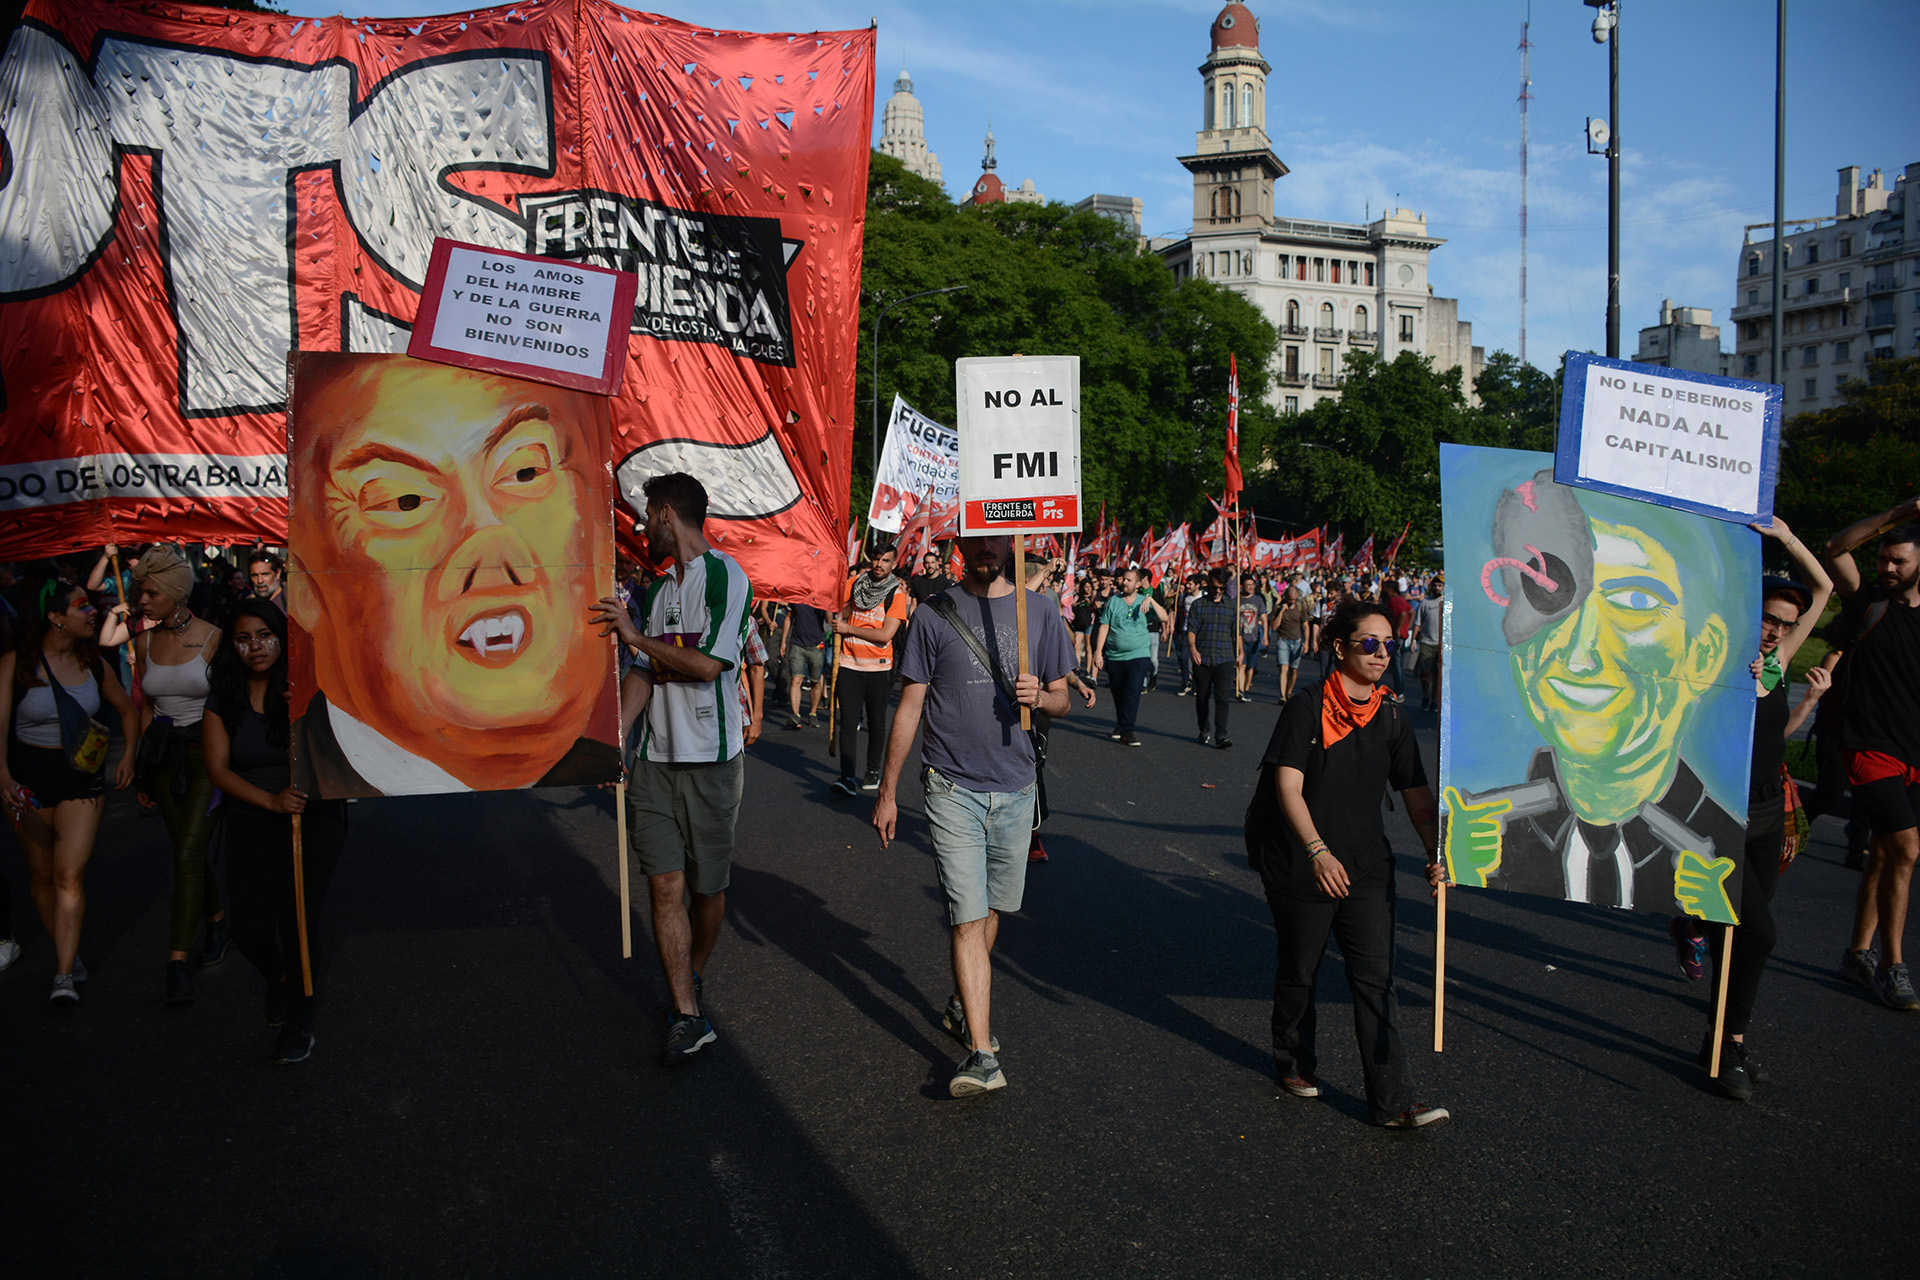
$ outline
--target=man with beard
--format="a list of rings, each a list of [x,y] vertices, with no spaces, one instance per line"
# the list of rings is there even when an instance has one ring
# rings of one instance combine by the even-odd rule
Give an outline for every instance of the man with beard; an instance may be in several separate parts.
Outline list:
[[[1833,536],[1826,548],[1826,559],[1838,591],[1846,603],[1834,629],[1834,647],[1847,653],[1847,669],[1843,726],[1846,767],[1857,816],[1865,818],[1872,836],[1867,867],[1859,886],[1853,935],[1842,961],[1843,975],[1875,991],[1885,1004],[1900,1011],[1920,1010],[1902,950],[1910,882],[1920,845],[1920,580],[1920,498],[1911,498],[1893,509],[1859,521]],[[1874,586],[1865,590],[1851,551],[1882,531]],[[1871,947],[1877,926],[1883,947],[1877,955]]]
[[[1020,707],[1059,719],[1069,708],[1067,677],[1073,666],[1073,651],[1062,618],[1043,596],[1028,592],[1028,672],[1019,675],[1015,585],[1004,576],[1013,552],[1010,537],[961,538],[966,571],[960,584],[931,598],[917,609],[901,667],[906,684],[897,710],[872,820],[885,849],[896,833],[898,781],[925,711],[924,772],[925,804],[941,887],[948,903],[953,987],[942,1025],[970,1051],[948,1085],[953,1097],[1000,1089],[1006,1085],[990,1023],[991,956],[1002,912],[1021,909],[1036,796],[1036,746],[1020,725]]]
[[[248,558],[248,574],[254,596],[272,601],[284,610],[285,598],[282,563],[278,557],[262,548],[256,548]]]
[[[644,635],[617,596],[604,597],[593,610],[603,634],[613,631],[636,657],[623,679],[621,705],[630,731],[635,716],[646,713],[627,792],[630,844],[648,879],[656,947],[673,1001],[664,1056],[669,1065],[681,1064],[717,1038],[701,1009],[702,977],[720,931],[743,784],[743,718],[739,682],[753,591],[737,561],[711,547],[703,533],[708,497],[698,479],[672,472],[646,480],[648,560],[668,565],[650,584],[643,605]]]
[[[837,701],[841,776],[831,786],[837,794],[852,797],[862,790],[877,791],[886,741],[886,710],[892,679],[895,633],[904,625],[909,613],[909,594],[905,585],[893,573],[895,551],[889,544],[873,551],[866,571],[849,581],[846,611],[832,621],[832,631],[841,637]],[[869,733],[865,775],[856,774],[858,731],[863,715]]]

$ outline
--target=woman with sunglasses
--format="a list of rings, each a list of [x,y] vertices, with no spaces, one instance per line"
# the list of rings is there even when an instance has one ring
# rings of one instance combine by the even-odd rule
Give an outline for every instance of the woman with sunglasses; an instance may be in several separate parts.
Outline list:
[[[1448,1119],[1447,1110],[1417,1102],[1401,1038],[1393,977],[1396,869],[1383,824],[1382,802],[1389,787],[1400,792],[1427,855],[1427,880],[1436,887],[1445,882],[1444,866],[1437,858],[1437,812],[1409,717],[1380,682],[1394,653],[1393,619],[1381,605],[1349,599],[1326,620],[1328,676],[1285,704],[1265,757],[1248,835],[1276,928],[1277,950],[1272,1031],[1276,1069],[1282,1089],[1296,1097],[1318,1098],[1315,985],[1330,933],[1339,940],[1352,1000],[1369,1112],[1374,1124],[1406,1130]]]
[[[1788,780],[1784,773],[1786,742],[1812,711],[1831,683],[1828,669],[1817,665],[1807,672],[1808,692],[1797,706],[1790,707],[1787,673],[1800,647],[1818,625],[1834,585],[1816,555],[1776,516],[1769,525],[1752,525],[1757,532],[1779,541],[1805,581],[1767,577],[1763,582],[1759,655],[1751,664],[1757,696],[1753,734],[1746,839],[1742,860],[1739,923],[1733,931],[1729,957],[1726,928],[1689,917],[1674,917],[1669,926],[1682,972],[1691,979],[1704,977],[1710,941],[1714,964],[1727,964],[1727,1003],[1718,1086],[1727,1097],[1744,1102],[1767,1076],[1744,1044],[1763,970],[1778,937],[1771,906],[1781,869],[1790,858],[1786,813]],[[1699,1060],[1702,1066],[1711,1065],[1712,1009]]]
[[[299,956],[299,934],[292,857],[292,814],[302,816],[302,875],[310,968],[316,968],[313,945],[324,899],[343,846],[347,824],[345,801],[313,801],[292,785],[290,770],[285,614],[271,599],[249,598],[237,606],[228,638],[214,659],[202,740],[207,772],[224,797],[220,808],[235,945],[268,981],[264,1010],[266,1024],[280,1029],[272,1059],[278,1065],[308,1059],[313,1046],[311,998],[305,995]]]
[[[209,858],[211,783],[205,768],[201,736],[210,660],[219,643],[219,630],[193,613],[187,602],[194,585],[191,570],[178,550],[158,543],[143,554],[133,568],[141,612],[152,626],[135,637],[142,695],[143,731],[159,734],[157,760],[139,779],[141,793],[150,798],[163,818],[174,852],[170,953],[165,974],[165,1001],[182,1005],[195,999],[189,951],[204,918],[206,939],[198,963],[209,966],[224,959],[230,935]]]
[[[0,732],[6,739],[5,763],[0,765],[0,796],[28,863],[34,904],[55,945],[56,969],[50,1000],[77,1003],[76,985],[88,976],[77,954],[85,906],[84,877],[104,811],[105,765],[85,774],[73,766],[62,739],[59,696],[50,679],[91,717],[98,719],[104,703],[120,717],[125,748],[114,770],[114,787],[122,790],[131,783],[137,716],[117,677],[101,661],[95,641],[99,619],[85,590],[70,581],[56,580],[37,589],[34,607],[22,610],[14,651],[0,655],[0,683],[12,694],[0,707]]]

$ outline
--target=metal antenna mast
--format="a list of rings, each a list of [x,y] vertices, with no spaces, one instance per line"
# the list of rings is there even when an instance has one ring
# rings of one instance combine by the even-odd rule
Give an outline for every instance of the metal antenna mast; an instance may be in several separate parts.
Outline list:
[[[1529,38],[1530,4],[1527,19],[1523,20],[1522,37],[1519,46],[1522,56],[1522,83],[1519,97],[1521,138],[1519,155],[1520,169],[1520,196],[1519,219],[1520,241],[1519,272],[1519,310],[1518,353],[1521,366],[1525,365],[1527,356],[1528,188],[1529,109],[1531,100],[1530,56],[1533,46]]]

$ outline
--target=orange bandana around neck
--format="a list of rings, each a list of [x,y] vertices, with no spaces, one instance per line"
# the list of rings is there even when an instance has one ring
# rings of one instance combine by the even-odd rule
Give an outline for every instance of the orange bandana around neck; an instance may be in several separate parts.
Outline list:
[[[1346,692],[1342,681],[1337,671],[1324,682],[1321,710],[1322,732],[1321,744],[1324,750],[1330,748],[1345,737],[1369,723],[1390,694],[1384,687],[1375,686],[1373,697],[1364,703],[1355,703]]]

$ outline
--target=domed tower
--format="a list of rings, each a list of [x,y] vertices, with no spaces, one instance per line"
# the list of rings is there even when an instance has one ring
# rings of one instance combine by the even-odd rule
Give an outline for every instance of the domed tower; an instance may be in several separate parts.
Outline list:
[[[1006,202],[1005,183],[996,175],[997,161],[995,154],[996,140],[989,123],[985,141],[985,155],[982,162],[982,174],[973,187],[968,197],[963,203],[977,205]]]
[[[937,184],[943,183],[941,166],[937,156],[928,149],[924,134],[923,108],[913,93],[913,82],[904,66],[894,82],[894,92],[883,108],[881,137],[876,149],[900,160],[908,170]]]
[[[1196,137],[1196,152],[1179,160],[1195,177],[1194,227],[1261,226],[1273,216],[1273,182],[1289,171],[1273,152],[1266,130],[1265,78],[1272,67],[1259,54],[1259,22],[1244,4],[1227,3],[1212,22],[1210,54],[1198,69],[1204,82],[1202,126]]]

